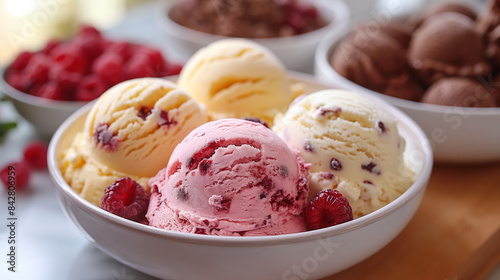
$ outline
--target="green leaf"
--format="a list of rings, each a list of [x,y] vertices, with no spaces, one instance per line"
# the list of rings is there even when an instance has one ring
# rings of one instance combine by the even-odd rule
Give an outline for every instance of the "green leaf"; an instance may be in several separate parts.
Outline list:
[[[13,129],[17,127],[17,123],[15,122],[2,122],[4,123],[0,123],[0,142],[1,144],[4,140],[8,132]]]

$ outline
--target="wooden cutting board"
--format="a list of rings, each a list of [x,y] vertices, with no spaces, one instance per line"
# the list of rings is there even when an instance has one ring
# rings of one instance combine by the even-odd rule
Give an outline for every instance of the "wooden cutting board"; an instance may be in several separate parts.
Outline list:
[[[413,218],[404,230],[390,243],[376,254],[355,266],[324,279],[332,280],[353,279],[451,279],[457,279],[456,275],[457,271],[463,271],[463,266],[473,270],[474,263],[470,259],[481,259],[483,250],[479,250],[480,254],[474,254],[500,227],[500,163],[470,166],[460,165],[435,165],[423,201]],[[488,251],[500,252],[500,247],[497,241],[494,245],[490,242],[488,246],[498,246],[496,250]]]

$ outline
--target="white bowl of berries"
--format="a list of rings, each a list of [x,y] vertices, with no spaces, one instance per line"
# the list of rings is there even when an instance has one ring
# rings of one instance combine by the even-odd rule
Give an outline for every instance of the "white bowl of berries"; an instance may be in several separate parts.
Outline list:
[[[322,38],[344,31],[347,27],[349,16],[349,9],[343,1],[334,0],[324,1],[297,1],[293,0],[275,1],[221,1],[217,0],[203,1],[182,1],[161,1],[160,7],[156,11],[156,20],[168,37],[170,41],[187,59],[199,49],[215,41],[230,37],[238,37],[251,39],[271,50],[285,65],[290,70],[305,72],[312,72],[314,54],[316,47]]]
[[[122,40],[114,40],[106,38],[95,28],[85,25],[73,39],[63,42],[51,41],[41,50],[34,52],[25,51],[21,53],[8,65],[0,70],[0,90],[7,95],[20,115],[34,126],[40,136],[49,139],[64,120],[79,108],[98,97],[106,90],[119,82],[130,79],[142,77],[162,77],[178,74],[183,66],[167,61],[160,51],[152,47],[129,42]]]
[[[73,142],[75,134],[82,131],[90,106],[83,107],[66,120],[55,133],[49,146],[48,157],[49,171],[57,190],[62,207],[69,218],[95,246],[122,263],[142,272],[164,279],[316,279],[328,276],[361,262],[379,250],[396,237],[412,218],[422,199],[431,173],[433,161],[432,152],[428,139],[416,123],[403,113],[386,103],[379,103],[386,111],[398,121],[398,128],[401,135],[406,141],[405,153],[415,176],[415,181],[405,192],[387,205],[364,216],[336,225],[297,233],[263,236],[220,236],[180,232],[153,227],[138,218],[136,222],[111,213],[87,201],[71,188],[60,171],[60,166],[66,152]],[[131,199],[128,205],[141,206],[134,199],[137,195],[120,189],[130,183],[117,180],[112,186],[119,193],[128,193],[121,199],[126,200]],[[144,199],[142,190],[139,198]]]

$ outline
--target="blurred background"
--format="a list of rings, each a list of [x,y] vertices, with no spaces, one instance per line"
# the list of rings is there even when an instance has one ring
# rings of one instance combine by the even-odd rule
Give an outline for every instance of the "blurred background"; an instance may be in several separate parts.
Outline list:
[[[84,23],[91,24],[100,29],[107,29],[117,24],[122,21],[128,11],[139,5],[149,2],[154,2],[152,0],[39,0],[0,0],[0,66],[11,59],[21,50],[35,50],[41,48],[50,38],[63,39],[68,37],[75,33],[79,24]]]
[[[100,29],[105,30],[117,25],[125,19],[127,13],[144,5],[152,5],[159,1],[177,1],[175,0],[52,0],[0,0],[0,66],[6,63],[22,50],[35,50],[40,48],[50,39],[64,39],[75,33],[80,23],[88,23]],[[397,8],[399,13],[403,14],[414,13],[427,3],[440,0],[350,0],[346,1],[350,9],[352,23],[370,17],[375,17],[379,12],[390,11]],[[465,2],[484,3],[488,0],[461,0]]]

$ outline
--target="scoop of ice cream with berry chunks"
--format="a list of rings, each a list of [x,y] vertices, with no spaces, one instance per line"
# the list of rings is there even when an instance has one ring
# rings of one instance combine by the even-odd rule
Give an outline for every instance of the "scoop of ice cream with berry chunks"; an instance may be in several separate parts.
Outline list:
[[[346,198],[340,192],[331,189],[319,192],[309,203],[308,174],[309,164],[305,163],[295,150],[291,149],[268,128],[259,122],[236,119],[224,119],[205,124],[192,131],[175,149],[166,168],[162,169],[157,175],[149,180],[151,198],[148,206],[145,201],[149,200],[144,188],[129,178],[121,178],[106,188],[101,204],[101,208],[125,218],[144,223],[144,217],[150,226],[182,232],[211,235],[240,236],[254,236],[293,233],[322,228],[343,223],[353,219],[352,210]]]
[[[395,200],[410,187],[414,180],[414,175],[404,155],[405,141],[398,131],[397,121],[375,102],[356,93],[340,90],[323,90],[303,96],[292,103],[286,113],[277,116],[271,128],[256,117],[243,119],[229,118],[199,124],[178,142],[171,154],[157,158],[159,170],[156,174],[143,174],[139,181],[133,178],[119,179],[102,186],[99,202],[102,208],[121,217],[163,229],[196,234],[232,236],[254,236],[288,234],[336,226],[376,211]],[[100,114],[99,103],[111,105],[122,110],[130,103],[125,96],[120,100],[97,102],[87,121],[88,140],[79,143],[84,146],[90,144],[88,161],[97,159],[103,169],[110,166],[124,174],[136,172],[144,166],[132,163],[124,164],[126,157],[114,163],[112,155],[120,155],[128,149],[120,152],[121,138],[110,125],[102,126],[102,120],[115,114]],[[161,113],[155,119],[139,106],[132,106],[133,102],[129,104],[138,125],[144,117],[162,121],[159,129],[182,129],[180,119],[173,113],[167,122]],[[75,173],[74,180],[89,174],[83,169]],[[75,148],[82,150],[77,139]],[[73,172],[71,168],[65,171],[69,176]]]

